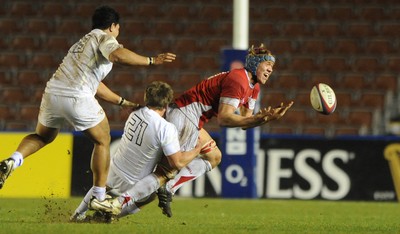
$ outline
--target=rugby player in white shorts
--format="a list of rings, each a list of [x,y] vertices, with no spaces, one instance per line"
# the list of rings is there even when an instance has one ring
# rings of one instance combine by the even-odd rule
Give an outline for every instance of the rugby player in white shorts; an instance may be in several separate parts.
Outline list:
[[[105,198],[106,182],[110,160],[110,129],[107,117],[96,99],[95,95],[106,101],[124,106],[132,104],[109,90],[102,82],[112,68],[113,63],[125,65],[144,65],[161,64],[165,62],[172,62],[175,58],[175,54],[165,53],[152,57],[141,56],[123,47],[116,39],[119,34],[120,25],[118,12],[107,6],[102,6],[96,9],[92,17],[92,30],[71,47],[56,71],[47,83],[42,99],[35,133],[25,136],[14,153],[8,158],[0,162],[0,188],[4,186],[5,181],[13,170],[22,165],[24,159],[53,141],[56,137],[62,125],[66,121],[72,125],[76,131],[82,131],[94,144],[91,163],[91,167],[93,174],[93,197],[90,208],[106,211],[112,209],[110,202]]]
[[[175,172],[183,167],[197,156],[200,152],[200,148],[198,144],[191,151],[181,152],[177,128],[163,118],[168,105],[173,100],[173,91],[169,85],[160,81],[154,81],[147,86],[144,99],[145,105],[146,106],[132,112],[126,121],[122,137],[115,154],[111,156],[111,161],[109,174],[107,180],[107,186],[113,196],[120,196],[112,201],[115,209],[112,213],[120,217],[138,212],[142,206],[150,202],[155,199],[154,192],[169,179],[173,178]],[[86,214],[92,191],[89,191],[74,213],[71,217],[71,221],[86,221]],[[155,171],[156,165],[163,159],[168,159],[160,164]]]
[[[279,119],[284,116],[289,109],[293,105],[293,101],[273,107],[262,108],[259,112],[254,112],[255,103],[259,96],[260,85],[265,85],[272,73],[275,62],[275,57],[262,44],[258,47],[251,47],[248,52],[245,67],[225,72],[221,72],[202,81],[185,92],[173,101],[175,102],[169,106],[166,113],[166,120],[174,124],[178,130],[180,145],[182,151],[190,151],[197,145],[203,146],[200,154],[184,167],[179,170],[179,173],[158,189],[157,193],[159,200],[159,206],[164,214],[170,218],[172,215],[170,204],[172,200],[172,195],[184,184],[195,179],[216,167],[221,161],[222,154],[209,134],[203,127],[212,117],[216,117],[220,126],[227,127],[239,127],[245,129],[263,125]],[[150,181],[158,179],[154,177],[149,177],[147,183],[155,183]],[[240,113],[235,113],[237,109]]]

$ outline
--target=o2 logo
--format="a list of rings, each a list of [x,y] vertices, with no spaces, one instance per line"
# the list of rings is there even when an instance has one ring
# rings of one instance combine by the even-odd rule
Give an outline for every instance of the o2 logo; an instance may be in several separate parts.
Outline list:
[[[248,181],[243,169],[240,165],[236,164],[231,164],[233,165],[228,166],[225,171],[225,177],[228,182],[234,184],[238,184],[242,187],[246,187],[248,185]]]

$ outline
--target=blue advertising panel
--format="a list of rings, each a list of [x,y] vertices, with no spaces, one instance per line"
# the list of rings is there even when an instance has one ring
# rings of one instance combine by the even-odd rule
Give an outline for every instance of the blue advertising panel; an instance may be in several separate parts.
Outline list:
[[[239,128],[222,128],[220,146],[222,152],[223,158],[220,165],[222,178],[222,189],[221,193],[222,197],[231,198],[253,198],[257,197],[255,175],[255,155],[259,146],[259,129],[253,129],[243,130]],[[222,70],[225,71],[243,67],[247,50],[224,49],[223,52],[223,58],[224,62]]]
[[[222,130],[221,141],[221,147],[223,158],[220,166],[222,177],[222,189],[221,193],[222,197],[231,198],[257,198],[256,181],[256,159],[255,155],[259,146],[259,132],[258,128],[255,129],[243,130],[239,128],[225,128]]]

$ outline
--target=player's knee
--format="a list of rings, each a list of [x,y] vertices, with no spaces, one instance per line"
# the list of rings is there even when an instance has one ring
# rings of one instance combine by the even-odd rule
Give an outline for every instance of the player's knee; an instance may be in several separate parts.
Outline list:
[[[221,163],[222,159],[222,153],[219,149],[218,146],[215,151],[214,162],[214,164],[212,164],[213,168],[217,166]]]
[[[212,151],[204,155],[203,154],[203,158],[210,162],[210,163],[213,169],[214,168],[219,165],[222,159],[222,153],[217,146]]]
[[[111,142],[111,138],[110,134],[108,134],[104,132],[95,136],[89,137],[93,140],[92,141],[95,145],[104,146],[109,146]]]

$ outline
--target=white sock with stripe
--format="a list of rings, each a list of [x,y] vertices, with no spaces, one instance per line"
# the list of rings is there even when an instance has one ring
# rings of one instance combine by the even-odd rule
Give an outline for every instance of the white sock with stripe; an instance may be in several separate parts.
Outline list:
[[[167,182],[166,186],[167,190],[173,193],[173,194],[186,182],[194,180],[212,169],[210,162],[201,158],[195,158],[185,167],[181,169],[177,175],[176,174],[175,178]]]

